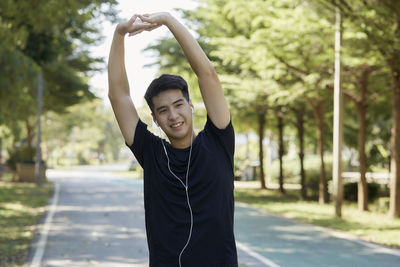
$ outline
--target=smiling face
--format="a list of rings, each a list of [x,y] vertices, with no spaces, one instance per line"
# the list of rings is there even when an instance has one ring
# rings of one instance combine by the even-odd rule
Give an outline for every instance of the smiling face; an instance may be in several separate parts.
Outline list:
[[[152,114],[154,121],[156,121],[168,137],[173,147],[180,148],[185,148],[190,146],[191,137],[194,133],[192,127],[192,112],[191,107],[193,107],[190,101],[188,102],[183,95],[181,89],[170,89],[159,93],[151,99],[154,105],[154,110]]]

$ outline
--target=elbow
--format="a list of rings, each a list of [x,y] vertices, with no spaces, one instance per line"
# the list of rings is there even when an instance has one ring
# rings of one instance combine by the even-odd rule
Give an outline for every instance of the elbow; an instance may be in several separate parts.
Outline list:
[[[208,75],[213,76],[217,76],[217,74],[215,68],[211,62],[210,62],[208,67],[207,70]]]
[[[211,62],[209,61],[207,65],[202,70],[198,75],[199,76],[211,78],[213,78],[217,77],[217,74],[215,68]]]
[[[110,101],[113,100],[114,100],[121,96],[123,91],[120,90],[120,87],[113,85],[110,84],[108,90],[108,97]]]
[[[109,87],[108,95],[107,95],[109,100],[112,100],[113,96],[112,92],[111,91]]]
[[[119,105],[118,104],[127,100],[128,98],[131,102],[131,98],[129,94],[126,94],[118,92],[109,91],[108,94],[108,98],[110,102],[113,106],[113,104]]]
[[[108,98],[110,102],[113,102],[114,101],[116,97],[115,94],[114,94],[109,90],[108,94]]]

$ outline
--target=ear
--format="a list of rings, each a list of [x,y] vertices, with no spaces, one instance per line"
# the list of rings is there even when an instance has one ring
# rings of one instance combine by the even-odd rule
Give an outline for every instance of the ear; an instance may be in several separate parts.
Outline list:
[[[189,104],[193,114],[194,111],[194,106],[191,100],[189,100]]]

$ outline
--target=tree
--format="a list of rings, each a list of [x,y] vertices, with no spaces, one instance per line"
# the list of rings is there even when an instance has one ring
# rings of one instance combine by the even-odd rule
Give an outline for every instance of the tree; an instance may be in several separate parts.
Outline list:
[[[284,109],[282,106],[278,106],[275,112],[276,118],[277,116],[278,124],[277,124],[279,135],[279,169],[279,191],[282,193],[286,192],[285,191],[283,186],[284,182],[283,173],[283,157],[285,152],[284,147],[283,134],[284,136],[284,119],[285,115],[284,113]]]
[[[50,111],[44,116],[43,125],[44,147],[43,151],[48,163],[52,165],[63,164],[62,160],[72,156],[74,160],[77,160],[81,162],[69,162],[72,163],[86,163],[95,158],[100,159],[100,155],[104,155],[104,160],[109,162],[114,160],[118,160],[119,154],[123,140],[111,109],[105,107],[100,99],[94,99],[94,100],[72,106],[67,108],[66,112],[60,114]]]
[[[351,129],[353,123],[358,123],[357,136],[354,143],[351,139],[347,138],[347,146],[355,146],[358,150],[360,180],[358,182],[358,204],[359,210],[368,210],[368,201],[366,173],[368,168],[366,151],[367,137],[368,124],[372,122],[370,112],[367,112],[371,103],[376,103],[378,95],[385,96],[386,85],[384,81],[383,77],[387,76],[383,64],[383,59],[378,51],[371,49],[366,34],[360,31],[359,27],[349,20],[345,20],[343,24],[344,26],[342,49],[342,90],[344,95],[355,107],[357,117],[356,122],[352,121],[346,125],[346,129]],[[350,117],[353,112],[348,110]],[[328,87],[332,90],[334,88]]]
[[[264,157],[264,153],[262,143],[265,131],[265,119],[267,112],[266,104],[267,96],[264,89],[268,88],[268,82],[263,81],[255,72],[247,67],[250,66],[246,52],[242,48],[250,45],[250,41],[236,32],[246,32],[244,28],[240,29],[236,28],[237,21],[228,14],[231,10],[227,8],[224,12],[223,6],[230,4],[225,1],[204,1],[208,5],[205,7],[200,6],[195,12],[187,11],[184,12],[186,18],[196,22],[196,26],[195,30],[199,33],[199,42],[205,52],[213,62],[219,74],[229,102],[231,106],[232,117],[234,118],[234,122],[245,121],[253,121],[256,123],[251,128],[255,129],[259,136],[259,154],[261,187],[266,188],[263,165]],[[159,54],[159,58],[158,63],[163,71],[171,70],[188,76],[191,82],[191,77],[186,73],[191,72],[181,52],[176,49],[176,44],[169,39],[164,39],[159,41],[156,45],[150,46],[149,49],[155,49]],[[226,41],[233,42],[228,37],[242,39],[231,50],[227,49]],[[232,50],[235,52],[231,54],[234,58],[224,56]],[[219,25],[219,28],[208,27],[209,24]],[[236,53],[240,50],[242,50],[241,54]],[[247,61],[247,65],[241,66]],[[218,49],[218,47],[223,47],[223,49]]]
[[[364,211],[368,210],[368,198],[366,174],[368,167],[366,148],[367,140],[367,134],[368,124],[371,123],[371,115],[368,113],[369,103],[377,102],[380,89],[384,83],[373,84],[369,81],[373,78],[378,81],[377,76],[382,76],[382,72],[378,66],[369,65],[368,63],[366,63],[354,67],[346,66],[344,67],[347,79],[350,79],[349,83],[344,82],[343,86],[346,90],[343,91],[346,98],[354,104],[357,115],[358,129],[357,146],[359,158],[359,167],[360,179],[358,182],[358,206],[359,210]],[[358,92],[354,92],[355,88]],[[371,62],[374,62],[370,59]]]
[[[319,22],[315,13],[308,19],[298,20],[307,16],[306,7],[301,5],[300,1],[283,2],[277,1],[269,2],[258,0],[246,1],[203,1],[206,5],[201,5],[194,13],[187,12],[189,18],[197,23],[197,30],[202,38],[205,38],[213,49],[209,53],[214,59],[218,72],[222,74],[221,79],[231,104],[233,115],[242,118],[242,114],[246,114],[246,121],[254,121],[254,130],[259,134],[260,187],[265,188],[263,164],[263,153],[262,141],[265,130],[265,119],[268,106],[273,106],[273,101],[269,100],[272,94],[282,94],[281,90],[287,90],[290,85],[277,82],[288,75],[306,84],[309,93],[318,88],[317,92],[324,91],[324,82],[329,76],[328,71],[329,55],[326,42],[320,41],[323,45],[315,46],[315,39],[324,40],[331,29],[326,30],[321,26],[303,31],[303,35],[312,35],[318,37],[311,40],[298,41],[299,29],[294,29],[293,24],[303,28],[311,22],[315,25]],[[327,191],[323,155],[323,122],[318,125],[320,130],[321,168],[321,184],[323,203],[327,198]],[[317,66],[326,66],[322,73],[315,73]],[[322,112],[315,112],[321,123],[324,119]],[[323,96],[325,93],[321,92],[317,99],[320,103],[325,100]],[[304,96],[304,88],[295,93],[296,96]],[[312,57],[316,52],[321,54],[315,61]],[[307,69],[305,74],[301,67],[306,62]],[[315,82],[320,75],[319,82],[315,87]],[[293,19],[288,24],[288,17]],[[299,61],[298,56],[302,57],[303,61]],[[282,16],[286,19],[279,20]],[[324,36],[320,36],[322,31]]]
[[[307,193],[305,185],[306,180],[306,176],[304,164],[305,149],[304,146],[305,124],[306,110],[305,103],[303,102],[295,102],[290,108],[293,113],[294,113],[295,117],[296,118],[294,123],[297,130],[298,135],[298,139],[299,145],[298,143],[299,153],[298,151],[300,166],[300,179],[301,193],[301,197],[303,200],[307,199]]]
[[[314,119],[309,122],[317,127],[318,152],[321,159],[319,190],[319,201],[324,204],[328,201],[325,151],[330,145],[330,123],[332,95],[327,88],[332,87],[334,44],[334,10],[328,9],[318,1],[273,1],[253,0],[244,2],[239,0],[223,1],[202,0],[202,4],[194,11],[184,11],[185,17],[199,35],[199,40],[216,67],[230,104],[233,120],[237,129],[250,129],[258,134],[259,140],[260,183],[262,188],[266,188],[263,165],[264,155],[262,141],[267,127],[271,128],[276,123],[267,118],[269,112],[278,106],[284,106],[295,111],[291,113],[286,113],[288,121],[296,121],[296,127],[298,131],[300,171],[303,198],[306,198],[304,160],[304,117],[311,108]],[[354,93],[353,89],[357,88],[360,67],[366,62],[370,62],[372,69],[368,81],[372,89],[382,86],[375,70],[376,64],[381,65],[376,53],[366,54],[367,46],[361,46],[363,39],[356,27],[348,31],[346,39],[347,59],[345,66],[346,86]],[[187,68],[182,55],[169,40],[159,40],[159,64],[184,72]],[[356,144],[357,137],[351,136],[350,144]],[[350,108],[350,117],[355,113]],[[360,57],[368,57],[363,62]]]
[[[314,117],[317,123],[317,132],[319,152],[321,160],[319,191],[319,202],[324,203],[328,202],[327,185],[324,156],[324,149],[325,139],[324,126],[327,116],[325,116],[325,107],[330,95],[327,94],[325,88],[327,84],[331,83],[331,77],[333,66],[333,27],[330,26],[330,20],[324,18],[319,15],[324,13],[320,8],[308,5],[307,2],[296,1],[292,1],[291,4],[284,3],[278,4],[274,7],[274,14],[265,17],[262,21],[264,27],[257,32],[259,39],[264,41],[273,56],[283,64],[295,77],[301,81],[303,89],[299,90],[298,95],[304,95],[306,101],[313,111]],[[280,23],[275,19],[281,14],[285,14],[285,19]]]
[[[97,69],[96,64],[101,60],[91,57],[87,48],[89,44],[93,45],[99,38],[99,27],[93,23],[93,18],[99,19],[104,18],[114,19],[115,15],[111,9],[107,10],[106,6],[112,6],[117,2],[100,0],[92,1],[69,1],[63,0],[39,1],[16,1],[7,0],[0,3],[0,37],[4,37],[4,41],[0,45],[0,66],[6,69],[7,76],[2,77],[2,82],[0,86],[0,95],[8,95],[0,99],[3,108],[13,106],[13,114],[6,110],[1,110],[0,123],[10,126],[14,120],[21,120],[25,122],[29,144],[33,138],[33,122],[35,113],[37,73],[43,72],[45,79],[44,109],[62,112],[69,106],[95,97],[87,84],[89,74]]]
[[[391,161],[391,180],[390,203],[390,215],[396,217],[400,217],[400,61],[398,60],[400,57],[400,2],[387,0],[383,1],[364,0],[350,1],[344,0],[338,1],[330,0],[326,0],[322,2],[339,8],[344,16],[351,20],[355,25],[359,25],[359,29],[368,36],[368,40],[381,54],[391,72],[392,86],[393,93],[392,98]]]

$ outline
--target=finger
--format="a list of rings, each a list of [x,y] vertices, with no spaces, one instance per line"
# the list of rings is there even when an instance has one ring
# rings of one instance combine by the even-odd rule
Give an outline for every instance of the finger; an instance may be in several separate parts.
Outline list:
[[[146,25],[140,25],[143,26],[139,28],[135,28],[135,30],[130,31],[128,35],[129,36],[133,36],[138,34],[144,31],[151,31],[163,25],[161,24],[154,24],[146,23]]]
[[[144,29],[142,29],[132,32],[131,32],[127,35],[130,37],[138,34],[144,31]]]
[[[129,21],[131,23],[135,22],[138,17],[138,15],[136,14],[132,16]]]
[[[151,31],[162,26],[161,24],[157,24],[157,25],[151,27],[145,30],[150,31]]]
[[[150,14],[149,16],[149,14],[145,14],[143,15],[139,15],[139,18],[143,21],[149,21]]]
[[[154,26],[158,24],[154,23],[153,23],[145,21],[144,22],[143,21],[141,25],[146,27],[150,26]]]
[[[145,22],[140,22],[137,20],[138,22],[133,23],[131,27],[129,27],[128,32],[133,32],[141,30],[147,30],[147,29],[155,26],[158,24]]]

